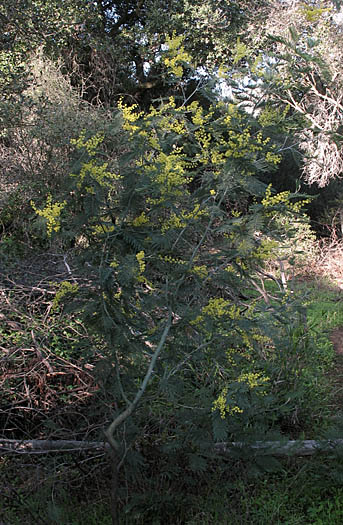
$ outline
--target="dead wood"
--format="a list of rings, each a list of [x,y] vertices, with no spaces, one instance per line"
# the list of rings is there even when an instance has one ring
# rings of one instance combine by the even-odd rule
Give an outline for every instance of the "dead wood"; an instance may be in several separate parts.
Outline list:
[[[312,455],[318,452],[331,452],[338,447],[343,446],[343,439],[336,439],[332,440],[323,440],[319,441],[313,440],[285,441],[287,442],[275,441],[258,441],[254,443],[232,442],[215,444],[214,448],[217,453],[225,455],[230,455],[241,450],[250,450],[259,455],[288,456],[303,456]],[[14,453],[19,454],[42,454],[54,452],[77,452],[90,450],[107,451],[111,448],[107,442],[95,441],[63,440],[26,440],[0,439],[0,454]]]

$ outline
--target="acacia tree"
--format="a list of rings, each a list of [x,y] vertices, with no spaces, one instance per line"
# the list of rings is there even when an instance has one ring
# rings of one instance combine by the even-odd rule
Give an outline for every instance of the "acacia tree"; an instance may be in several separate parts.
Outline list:
[[[209,94],[203,106],[195,100],[199,94],[188,87],[199,80],[189,62],[213,68],[213,56],[221,56],[218,65],[244,62],[246,47],[230,33],[217,31],[239,19],[249,3],[220,3],[213,17],[213,2],[195,6],[185,2],[186,25],[177,7],[163,18],[167,40],[156,30],[160,3],[93,2],[88,12],[83,4],[64,3],[70,10],[70,27],[57,34],[53,29],[54,17],[60,14],[57,3],[47,26],[40,30],[46,2],[28,2],[30,16],[24,20],[35,47],[44,42],[47,52],[58,57],[58,45],[76,86],[85,86],[85,98],[112,105],[114,95],[124,94],[119,114],[113,114],[114,127],[95,134],[88,129],[73,141],[75,163],[65,188],[65,196],[48,195],[45,208],[34,205],[38,215],[47,221],[49,236],[73,238],[79,257],[76,275],[80,277],[78,289],[70,283],[64,289],[76,295],[76,305],[95,332],[107,342],[100,383],[114,410],[106,415],[106,436],[113,449],[113,519],[115,524],[118,471],[131,463],[137,469],[137,455],[147,442],[154,443],[154,434],[145,431],[147,423],[163,420],[164,429],[158,439],[173,461],[181,453],[193,472],[204,471],[215,441],[232,440],[247,441],[271,435],[305,411],[311,386],[302,382],[299,354],[305,349],[293,343],[298,313],[284,289],[272,300],[264,288],[263,261],[272,255],[285,225],[297,209],[289,205],[289,193],[274,196],[254,175],[276,166],[280,158],[264,122],[249,117],[236,103],[222,104]],[[5,32],[18,42],[7,10]],[[103,161],[117,140],[117,156]],[[171,35],[175,28],[188,36],[184,41]],[[25,58],[30,47],[18,49]],[[191,39],[192,31],[203,39]],[[135,99],[145,110],[131,104]],[[151,98],[159,98],[150,108]],[[286,401],[292,390],[292,402]]]
[[[112,448],[113,484],[113,523],[117,523],[118,472],[130,455],[155,440],[146,430],[146,425],[163,417],[164,430],[158,441],[174,460],[174,474],[178,463],[177,454],[183,454],[186,462],[194,472],[204,471],[216,440],[248,441],[276,434],[282,421],[306,410],[308,390],[302,380],[299,353],[305,349],[294,342],[294,329],[299,327],[298,311],[284,288],[271,299],[264,288],[263,261],[271,256],[285,230],[286,221],[300,208],[291,204],[288,192],[276,196],[255,178],[257,172],[277,165],[280,159],[275,146],[256,121],[236,105],[214,101],[206,110],[199,103],[171,97],[146,113],[137,106],[120,103],[121,122],[114,120],[119,154],[110,164],[103,162],[108,137],[100,133],[89,137],[86,131],[73,141],[78,158],[63,202],[54,202],[50,196],[44,209],[34,208],[47,222],[49,235],[73,234],[79,256],[79,285],[68,287],[76,296],[76,306],[83,314],[87,322],[107,343],[105,363],[109,363],[106,373],[102,372],[101,385],[114,406],[114,414],[108,414],[105,434]],[[163,60],[173,82],[181,82],[186,54],[181,37],[169,41]],[[293,392],[292,403],[285,400]]]

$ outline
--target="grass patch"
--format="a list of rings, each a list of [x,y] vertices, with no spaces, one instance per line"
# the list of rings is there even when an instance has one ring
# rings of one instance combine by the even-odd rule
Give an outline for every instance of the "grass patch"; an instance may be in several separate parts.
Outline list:
[[[311,330],[328,332],[336,327],[343,326],[343,309],[342,292],[338,289],[329,286],[324,287],[312,285],[308,289],[310,295],[306,304],[307,308],[308,324]]]
[[[300,466],[303,461],[299,460],[297,469],[293,469],[277,475],[270,475],[262,480],[255,486],[247,490],[246,486],[241,485],[241,504],[244,510],[244,518],[237,523],[263,525],[267,523],[290,525],[312,524],[321,525],[339,525],[343,519],[343,487],[327,478],[325,486],[319,474],[322,469],[316,469]]]

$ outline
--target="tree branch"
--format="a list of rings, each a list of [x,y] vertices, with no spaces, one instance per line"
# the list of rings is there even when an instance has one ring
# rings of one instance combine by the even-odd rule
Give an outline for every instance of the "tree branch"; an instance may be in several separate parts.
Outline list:
[[[169,313],[168,319],[165,327],[155,351],[151,359],[148,369],[140,387],[132,403],[130,403],[128,407],[114,419],[106,431],[105,430],[105,435],[109,442],[112,448],[117,451],[119,447],[114,437],[115,431],[134,411],[145,391],[149,382],[157,360],[162,349],[164,345],[170,329],[172,322],[172,317],[170,311]]]

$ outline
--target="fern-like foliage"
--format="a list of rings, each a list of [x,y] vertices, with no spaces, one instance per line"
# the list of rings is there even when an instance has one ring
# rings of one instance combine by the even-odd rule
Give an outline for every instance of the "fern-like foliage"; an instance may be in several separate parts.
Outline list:
[[[69,226],[79,240],[80,269],[85,285],[79,287],[78,303],[89,323],[107,342],[107,360],[112,386],[102,380],[103,388],[112,395],[115,408],[107,435],[117,453],[128,458],[127,439],[138,448],[157,448],[173,457],[187,451],[185,460],[191,471],[199,474],[205,470],[215,441],[251,441],[276,433],[306,406],[306,384],[301,379],[300,347],[288,353],[293,335],[287,319],[296,317],[292,298],[282,292],[266,302],[251,284],[263,266],[267,247],[261,248],[261,237],[277,241],[282,225],[280,215],[293,213],[287,202],[292,195],[282,196],[283,201],[266,197],[266,187],[255,179],[256,167],[262,163],[270,169],[279,161],[273,144],[252,119],[234,104],[214,103],[206,109],[193,102],[185,106],[172,98],[144,113],[121,103],[122,125],[117,167],[113,172],[100,160],[101,141],[84,135],[74,142],[83,160],[74,176],[73,198],[66,196]],[[133,456],[125,468],[139,468]]]

